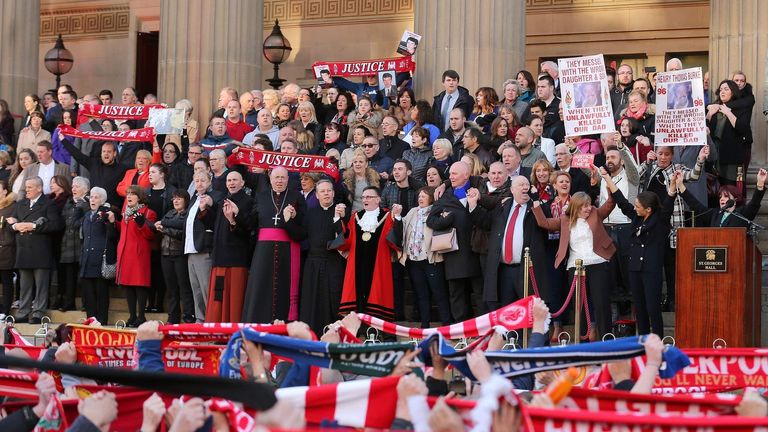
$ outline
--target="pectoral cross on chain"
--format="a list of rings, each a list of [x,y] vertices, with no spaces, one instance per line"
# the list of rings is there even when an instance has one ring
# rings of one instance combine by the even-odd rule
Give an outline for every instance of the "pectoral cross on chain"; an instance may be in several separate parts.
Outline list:
[[[278,214],[274,214],[276,215],[272,218],[274,222],[274,226],[277,226],[281,219],[279,215]]]

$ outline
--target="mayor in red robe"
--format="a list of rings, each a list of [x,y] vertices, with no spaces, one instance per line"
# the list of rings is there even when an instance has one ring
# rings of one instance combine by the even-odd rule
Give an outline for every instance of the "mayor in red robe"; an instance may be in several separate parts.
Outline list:
[[[343,243],[337,248],[341,251],[349,253],[345,274],[339,314],[345,314],[353,311],[366,313],[388,321],[394,321],[394,314],[391,252],[399,250],[394,241],[402,234],[401,205],[395,204],[389,213],[379,208],[381,199],[379,189],[371,186],[364,189],[362,196],[364,209],[355,213],[350,219],[347,225]]]

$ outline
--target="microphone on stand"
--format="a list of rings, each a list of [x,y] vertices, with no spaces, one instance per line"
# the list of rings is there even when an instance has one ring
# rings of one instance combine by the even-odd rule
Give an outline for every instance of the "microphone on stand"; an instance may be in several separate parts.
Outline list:
[[[732,199],[728,199],[730,200],[727,200],[722,209],[722,210],[726,212],[731,212],[727,209],[733,208],[731,207],[735,206],[735,201]]]

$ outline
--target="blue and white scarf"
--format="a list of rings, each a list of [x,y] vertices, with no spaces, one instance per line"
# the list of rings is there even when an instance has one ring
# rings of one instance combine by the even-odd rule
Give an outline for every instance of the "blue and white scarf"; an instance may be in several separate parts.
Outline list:
[[[263,349],[275,355],[291,359],[296,363],[363,375],[377,377],[389,375],[406,352],[415,348],[411,343],[352,344],[311,341],[261,332],[246,328],[242,332],[249,341],[262,345]],[[219,370],[220,376],[231,378],[240,378],[240,350],[243,343],[241,333],[234,333],[221,356]]]
[[[645,349],[642,343],[647,336],[621,338],[609,341],[572,345],[531,348],[512,351],[491,351],[484,353],[495,373],[505,377],[512,377],[544,371],[557,370],[573,366],[595,365],[610,361],[626,359],[644,355]],[[433,338],[439,337],[439,354],[464,375],[471,379],[475,380],[466,360],[467,353],[471,351],[472,347],[459,351],[450,346],[440,334],[434,334],[422,341],[420,345],[421,349],[420,358],[427,366],[432,364],[429,346]],[[673,377],[677,372],[690,364],[688,357],[680,350],[672,346],[667,346],[662,355],[662,365],[659,371],[660,377],[664,379]]]

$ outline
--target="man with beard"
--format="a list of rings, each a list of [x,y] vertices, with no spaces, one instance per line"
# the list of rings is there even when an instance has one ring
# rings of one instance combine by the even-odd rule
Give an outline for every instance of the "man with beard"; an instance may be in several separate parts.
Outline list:
[[[200,203],[201,212],[216,212],[214,223],[210,225],[211,218],[204,218],[207,228],[213,230],[213,246],[211,254],[211,268],[205,317],[205,322],[240,322],[243,307],[244,289],[248,274],[248,267],[251,255],[251,249],[249,239],[251,210],[254,201],[243,190],[244,183],[242,175],[235,171],[230,171],[226,178],[227,196],[223,201],[217,202],[214,195],[200,195],[198,199]]]
[[[617,121],[621,118],[621,111],[627,107],[629,94],[632,90],[634,77],[633,76],[633,70],[631,66],[627,64],[621,64],[617,71],[617,81],[613,90],[611,90],[610,95],[611,102],[614,114],[614,120]]]
[[[123,178],[128,168],[117,161],[117,143],[110,141],[101,141],[96,143],[93,150],[90,155],[86,155],[60,133],[60,138],[64,147],[77,162],[83,167],[89,169],[89,177],[92,187],[101,187],[105,189],[108,195],[107,202],[121,209],[123,200],[116,192],[117,186]]]
[[[363,210],[358,211],[348,222],[344,243],[338,249],[349,253],[345,276],[339,313],[347,313],[355,311],[367,313],[388,321],[394,320],[391,252],[399,249],[388,238],[390,232],[395,229],[395,238],[402,238],[401,204],[394,204],[390,212],[383,212],[379,206],[381,201],[379,189],[374,186],[368,186],[362,191]]]
[[[336,251],[328,248],[328,244],[343,232],[343,226],[346,209],[344,203],[333,206],[335,197],[333,183],[327,179],[321,179],[314,188],[319,202],[319,206],[308,209],[305,220],[309,246],[307,257],[302,270],[303,278],[300,299],[300,320],[308,324],[316,334],[322,334],[324,325],[336,321],[340,304],[346,260]]]
[[[632,231],[632,222],[617,206],[603,221],[606,230],[616,246],[618,253],[614,254],[610,262],[617,285],[623,287],[625,292],[629,292],[629,258],[631,249]],[[605,152],[605,169],[628,202],[634,203],[638,192],[639,182],[639,174],[632,155],[627,147],[618,140],[619,148],[612,146],[607,148]],[[608,200],[610,193],[605,182],[601,182],[600,187],[599,205],[603,205]]]
[[[271,188],[256,195],[256,199],[251,220],[255,230],[258,231],[258,240],[251,264],[242,316],[243,322],[258,323],[268,323],[276,319],[293,321],[298,319],[300,265],[300,243],[307,235],[304,219],[306,208],[305,200],[301,193],[293,189],[288,189],[288,170],[283,167],[276,167],[269,173]]]

